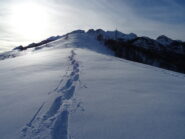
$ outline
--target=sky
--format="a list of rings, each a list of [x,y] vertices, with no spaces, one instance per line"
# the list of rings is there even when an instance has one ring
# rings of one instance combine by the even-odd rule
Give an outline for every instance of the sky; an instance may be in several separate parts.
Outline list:
[[[6,51],[10,50],[16,46],[21,45],[26,45],[33,42],[37,42],[47,38],[51,36],[61,35],[69,32],[75,30],[80,29],[87,30],[92,28],[95,29],[113,30],[117,29],[125,33],[129,33],[133,32],[140,36],[148,36],[154,39],[160,35],[166,35],[174,39],[178,39],[185,40],[185,0],[0,0],[0,52]]]

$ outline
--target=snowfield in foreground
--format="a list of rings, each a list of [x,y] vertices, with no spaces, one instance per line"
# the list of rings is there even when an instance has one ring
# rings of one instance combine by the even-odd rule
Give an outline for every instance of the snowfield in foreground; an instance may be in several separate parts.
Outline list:
[[[30,51],[22,56],[6,60],[0,62],[0,138],[3,139],[185,139],[185,84],[185,78],[183,74],[176,73],[145,65],[116,58],[102,45],[92,37],[82,33],[75,33],[70,35],[68,39],[63,38],[49,44],[51,47],[42,49],[37,51]]]

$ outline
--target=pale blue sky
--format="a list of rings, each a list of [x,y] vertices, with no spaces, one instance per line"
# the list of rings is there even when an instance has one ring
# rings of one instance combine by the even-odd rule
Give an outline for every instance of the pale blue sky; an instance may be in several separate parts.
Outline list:
[[[17,45],[21,44],[25,45],[34,41],[36,42],[44,39],[50,36],[55,35],[61,35],[76,29],[84,29],[86,30],[92,28],[96,29],[101,28],[107,30],[115,30],[115,28],[125,33],[133,32],[141,36],[148,36],[154,38],[162,34],[164,34],[175,39],[180,39],[185,40],[185,1],[181,0],[0,0],[0,51],[3,51],[11,49]]]

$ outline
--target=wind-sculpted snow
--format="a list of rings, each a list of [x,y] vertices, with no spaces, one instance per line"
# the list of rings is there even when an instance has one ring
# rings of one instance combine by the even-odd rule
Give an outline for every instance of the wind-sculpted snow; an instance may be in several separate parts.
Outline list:
[[[54,99],[51,105],[47,111],[43,116],[39,117],[38,114],[41,110],[48,102],[44,102],[30,121],[22,130],[21,133],[21,137],[24,139],[67,139],[68,137],[68,120],[70,103],[69,105],[67,104],[66,106],[66,101],[71,100],[74,95],[77,86],[79,82],[79,78],[80,70],[79,64],[75,57],[77,55],[76,54],[73,49],[68,59],[69,65],[67,68],[68,69],[65,76],[62,77],[64,77],[53,91],[49,93],[49,97],[53,97]]]

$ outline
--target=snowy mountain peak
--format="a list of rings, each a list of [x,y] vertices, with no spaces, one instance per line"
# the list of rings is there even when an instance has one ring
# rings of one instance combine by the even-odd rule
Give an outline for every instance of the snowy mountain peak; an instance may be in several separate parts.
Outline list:
[[[76,30],[71,32],[68,34],[72,34],[81,33],[85,33],[85,31],[83,30]]]
[[[127,35],[128,39],[131,40],[136,39],[138,37],[135,33],[131,33]]]
[[[151,49],[152,48],[158,50],[160,49],[160,44],[154,40],[148,37],[139,37],[132,43],[135,45],[139,47],[141,47],[147,49]]]
[[[161,44],[167,46],[165,45],[169,45],[174,41],[172,39],[164,35],[162,35],[160,36],[155,40]]]
[[[116,30],[114,31],[105,31],[101,29],[93,30],[95,29],[91,29],[87,31],[81,30],[76,30],[66,34],[62,36],[54,36],[42,41],[38,43],[32,43],[27,46],[23,47],[24,46],[19,46],[8,52],[0,54],[0,60],[17,57],[17,56],[22,55],[29,51],[36,51],[45,48],[57,48],[55,47],[62,48],[70,48],[74,47],[77,48],[88,49],[99,53],[115,55],[126,59],[156,66],[180,72],[185,72],[185,67],[184,63],[185,55],[185,42],[173,40],[163,35],[158,37],[157,40],[152,39],[148,37],[137,37],[137,35],[133,33],[127,34],[121,32]],[[175,60],[174,59],[178,60],[178,64]]]
[[[101,29],[96,30],[92,29],[91,28],[88,32],[87,30],[87,33],[93,35],[98,36],[96,35],[101,35],[104,37],[102,38],[109,39],[121,39],[125,41],[132,40],[138,37],[137,36],[137,35],[133,33],[127,34],[125,34],[121,32],[116,30],[114,31],[105,31]]]

